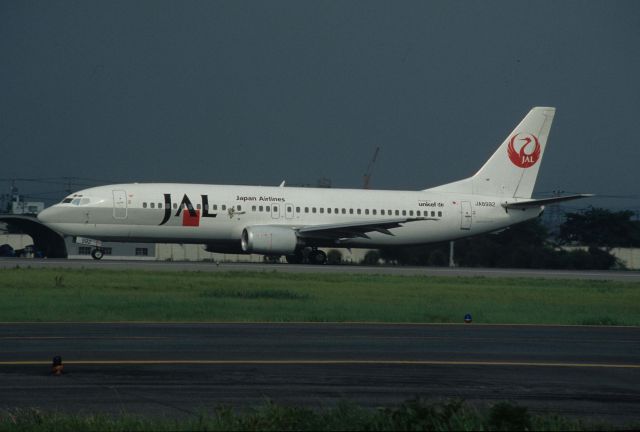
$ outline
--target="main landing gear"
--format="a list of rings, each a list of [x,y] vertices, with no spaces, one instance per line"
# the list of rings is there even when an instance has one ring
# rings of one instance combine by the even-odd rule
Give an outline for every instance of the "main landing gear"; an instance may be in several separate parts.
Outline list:
[[[287,255],[286,258],[287,262],[291,264],[300,264],[304,263],[311,264],[316,264],[321,265],[327,263],[327,257],[325,252],[314,247],[307,247],[297,251],[292,255]]]
[[[308,262],[311,264],[319,264],[317,265],[325,264],[327,260],[327,257],[325,252],[320,250],[314,249],[309,253],[308,258]]]

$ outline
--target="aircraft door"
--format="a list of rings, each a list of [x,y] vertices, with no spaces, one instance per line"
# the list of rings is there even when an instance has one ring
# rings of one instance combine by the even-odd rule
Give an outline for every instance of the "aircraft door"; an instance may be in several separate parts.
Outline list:
[[[470,230],[472,223],[472,212],[471,203],[468,201],[461,201],[461,224],[460,228],[463,230]]]
[[[113,190],[113,215],[115,219],[127,219],[127,202],[126,191],[122,190]]]
[[[279,219],[280,217],[280,206],[279,204],[275,204],[271,206],[271,214],[273,219]]]
[[[290,203],[286,203],[285,206],[285,215],[286,219],[292,219],[294,216],[295,215],[294,210],[294,205]]]

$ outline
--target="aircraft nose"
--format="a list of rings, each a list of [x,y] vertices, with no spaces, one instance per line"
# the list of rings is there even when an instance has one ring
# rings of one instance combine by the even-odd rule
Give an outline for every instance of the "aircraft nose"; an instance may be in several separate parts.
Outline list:
[[[45,209],[38,214],[37,217],[39,221],[46,225],[49,224],[58,222],[62,221],[62,212],[60,208],[55,205]]]

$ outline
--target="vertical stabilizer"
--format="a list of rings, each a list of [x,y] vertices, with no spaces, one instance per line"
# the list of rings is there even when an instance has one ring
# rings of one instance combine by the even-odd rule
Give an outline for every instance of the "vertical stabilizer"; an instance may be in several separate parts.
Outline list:
[[[434,188],[429,190],[445,192],[471,193],[475,194],[497,196],[508,198],[530,198],[532,194],[545,149],[550,129],[555,113],[555,108],[549,107],[534,107],[504,141],[491,157],[474,176],[463,180]]]

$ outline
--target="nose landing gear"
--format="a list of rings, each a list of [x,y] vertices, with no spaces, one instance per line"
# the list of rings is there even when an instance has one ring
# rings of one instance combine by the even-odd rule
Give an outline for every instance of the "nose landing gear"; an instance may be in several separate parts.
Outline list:
[[[98,260],[102,259],[104,255],[104,251],[101,249],[97,248],[92,250],[91,255],[93,259]]]
[[[86,247],[87,246],[93,247],[91,253],[92,259],[99,260],[103,258],[105,254],[105,250],[103,249],[103,245],[102,241],[89,238],[81,237],[78,236],[73,239],[74,243],[82,245]]]

